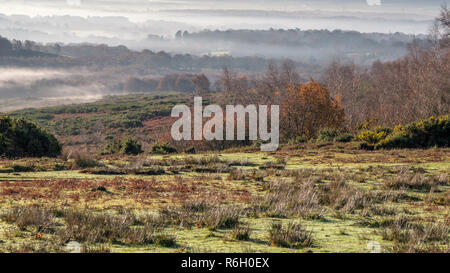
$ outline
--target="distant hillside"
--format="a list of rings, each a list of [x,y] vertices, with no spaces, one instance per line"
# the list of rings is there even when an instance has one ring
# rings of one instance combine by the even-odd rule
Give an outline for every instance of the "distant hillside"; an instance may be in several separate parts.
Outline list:
[[[26,43],[26,46],[22,46],[22,45],[21,41],[19,47],[17,42],[13,43],[7,39],[1,36],[0,37],[0,57],[20,57],[24,58],[37,57],[54,57],[58,55],[42,52],[34,50],[30,47],[28,47],[31,42]]]
[[[113,139],[122,135],[130,135],[138,137],[145,143],[149,143],[159,138],[159,136],[169,130],[162,130],[162,127],[171,125],[166,122],[158,122],[162,119],[169,118],[171,110],[175,105],[188,103],[189,99],[189,95],[172,92],[165,92],[163,93],[155,93],[144,95],[110,96],[96,102],[83,104],[53,107],[38,109],[27,109],[8,113],[9,116],[16,118],[24,118],[34,122],[48,131],[54,133],[61,142],[67,147],[82,145],[86,144],[95,147],[101,146],[107,140]]]

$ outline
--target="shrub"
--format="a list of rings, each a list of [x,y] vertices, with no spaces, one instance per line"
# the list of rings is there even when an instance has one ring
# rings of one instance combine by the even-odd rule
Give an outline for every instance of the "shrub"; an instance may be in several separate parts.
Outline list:
[[[248,225],[236,225],[232,233],[232,238],[239,241],[247,241],[250,239],[251,231],[250,226]]]
[[[41,157],[45,156],[50,157],[56,157],[61,154],[61,145],[54,136],[43,130],[34,124],[22,119],[12,119],[6,116],[0,117],[0,154],[10,158],[19,157]]]
[[[338,130],[334,128],[324,128],[320,130],[319,133],[317,140],[319,142],[333,142],[338,135],[340,134]]]
[[[42,233],[51,232],[55,230],[56,224],[54,218],[55,216],[53,211],[51,210],[40,207],[33,207],[29,208],[23,207],[15,207],[0,216],[1,219],[9,223],[15,223],[21,230],[25,230],[30,227],[35,227],[37,232]]]
[[[121,148],[120,152],[123,154],[132,155],[137,155],[141,153],[143,153],[142,146],[137,140],[130,138],[126,138],[121,141]]]
[[[374,149],[412,148],[428,148],[436,146],[439,147],[450,147],[450,124],[449,115],[437,117],[433,117],[423,120],[411,123],[404,126],[398,125],[394,129],[388,128],[383,128],[379,127],[373,130],[363,130],[358,137],[358,139],[372,145]],[[365,145],[361,148],[367,148],[371,146]]]
[[[269,182],[269,191],[267,195],[266,194],[261,202],[260,206],[265,209],[267,216],[272,217],[301,217],[308,218],[312,215],[316,215],[319,219],[322,211],[318,194],[317,195],[315,184],[306,182],[304,183],[292,183],[280,180]]]
[[[236,207],[230,206],[220,207],[206,211],[203,216],[202,222],[208,229],[213,230],[224,228],[231,228],[235,227],[239,224],[240,214],[240,209]]]
[[[289,139],[288,142],[289,145],[302,144],[307,142],[308,141],[306,137],[302,136],[297,136],[297,137]]]
[[[354,140],[354,136],[352,134],[346,133],[344,133],[339,135],[335,138],[336,143],[337,142],[347,143],[350,142]]]
[[[376,144],[385,139],[388,135],[392,133],[392,129],[388,128],[378,127],[373,130],[365,130],[360,133],[358,137],[359,140],[366,142],[370,144]]]
[[[441,116],[437,118],[433,117],[412,123],[405,126],[397,126],[394,131],[393,134],[381,141],[377,146],[377,148],[427,148],[436,146],[439,147],[450,147],[450,124],[449,115],[445,116]]]
[[[424,190],[428,191],[436,186],[444,185],[447,183],[446,180],[442,180],[439,176],[429,177],[422,174],[410,174],[412,175],[404,174],[399,175],[391,178],[384,181],[384,187],[388,189],[392,189],[396,190],[401,189],[407,189]]]
[[[280,106],[281,108],[280,117],[281,123],[280,125],[285,137],[289,138],[304,134],[308,139],[317,136],[318,130],[324,127],[337,128],[341,128],[345,120],[345,115],[339,98],[332,96],[327,88],[312,79],[307,83],[296,86],[292,86],[286,89],[284,98]]]
[[[270,239],[270,243],[272,246],[276,246],[290,248],[298,248],[311,247],[313,244],[312,232],[304,229],[300,223],[288,223],[286,227],[283,227],[281,223],[274,222],[269,233]]]
[[[164,143],[158,143],[154,144],[151,148],[151,153],[154,154],[172,154],[177,153],[177,149],[169,144],[170,143],[166,142]]]
[[[137,155],[143,153],[142,146],[136,139],[130,138],[126,137],[128,138],[123,138],[120,140],[114,140],[107,143],[104,148],[102,154],[118,154]]]
[[[75,162],[74,160],[75,166],[73,167],[78,168],[84,169],[87,168],[92,168],[101,166],[101,164],[96,160],[90,156],[86,154],[82,153],[79,153],[75,155]]]
[[[163,234],[159,234],[161,235],[157,235],[155,239],[155,244],[159,245],[160,246],[168,248],[172,248],[176,246],[177,245],[176,241],[176,237],[171,235]]]
[[[83,211],[67,211],[65,216],[66,224],[65,228],[61,232],[61,237],[66,240],[74,240],[85,243],[104,243],[118,241],[122,239],[126,239],[130,233],[130,226],[134,220],[132,217],[124,216],[114,216],[106,214],[95,214],[91,212]]]
[[[341,210],[352,214],[355,210],[363,209],[371,204],[371,196],[365,193],[359,189],[354,186],[352,186],[344,179],[346,178],[341,177],[325,185],[319,186],[320,192],[320,198],[322,204],[331,206],[334,210]]]

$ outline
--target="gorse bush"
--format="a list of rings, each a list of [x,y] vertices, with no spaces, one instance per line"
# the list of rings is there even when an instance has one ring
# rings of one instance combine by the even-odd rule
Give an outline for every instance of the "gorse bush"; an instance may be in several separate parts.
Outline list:
[[[354,136],[352,134],[346,133],[344,133],[339,135],[335,138],[336,143],[337,142],[347,143],[350,142],[354,140]]]
[[[128,138],[121,140],[121,153],[126,154],[132,155],[136,155],[142,153],[143,153],[142,146],[137,140],[129,138]]]
[[[427,119],[416,122],[403,126],[398,126],[394,129],[393,133],[379,143],[378,148],[427,148],[436,146],[439,147],[450,147],[450,124],[449,115],[445,116],[441,116],[437,118],[433,116]]]
[[[55,137],[33,124],[23,119],[12,119],[7,116],[0,117],[0,155],[2,155],[10,158],[19,157],[55,157],[61,154],[61,145]]]
[[[437,146],[438,147],[450,147],[450,124],[449,115],[445,116],[435,117],[431,117],[427,119],[411,123],[404,126],[400,125],[395,127],[394,129],[388,128],[377,128],[373,130],[366,130],[360,133],[359,140],[363,141],[378,149],[407,148],[428,148]]]
[[[336,137],[338,137],[340,133],[337,129],[333,128],[324,128],[319,131],[319,132],[317,140],[319,142],[332,142],[334,141]]]
[[[170,154],[177,153],[177,149],[171,145],[167,142],[163,143],[157,143],[152,146],[150,152],[153,154]]]
[[[370,144],[376,144],[385,139],[388,135],[392,133],[392,129],[389,128],[377,127],[375,129],[371,130],[365,130],[360,133],[358,137],[359,140],[366,142]]]
[[[136,139],[130,138],[127,137],[120,140],[114,140],[110,142],[107,143],[104,148],[102,154],[118,154],[137,155],[143,153],[142,146]]]
[[[339,132],[341,131],[340,130],[333,128],[325,128],[320,130],[317,138],[317,142],[344,142],[342,143],[350,142],[354,140],[354,136],[352,134]]]

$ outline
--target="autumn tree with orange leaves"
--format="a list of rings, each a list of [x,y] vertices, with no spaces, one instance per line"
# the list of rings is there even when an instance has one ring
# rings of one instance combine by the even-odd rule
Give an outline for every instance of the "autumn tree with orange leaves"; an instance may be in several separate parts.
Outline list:
[[[285,138],[293,138],[299,136],[304,136],[310,138],[316,136],[319,130],[323,128],[341,128],[345,121],[345,117],[343,109],[341,105],[339,97],[332,97],[327,89],[312,79],[307,83],[288,88],[285,93],[285,97],[282,98],[280,118],[281,128]]]

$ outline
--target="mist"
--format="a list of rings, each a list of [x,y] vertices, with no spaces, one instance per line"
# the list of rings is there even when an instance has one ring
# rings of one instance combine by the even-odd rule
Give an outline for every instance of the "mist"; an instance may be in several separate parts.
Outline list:
[[[353,0],[340,1],[336,0],[298,0],[268,1],[258,0],[238,1],[232,0],[206,1],[202,0],[186,1],[164,0],[158,1],[136,0],[131,1],[117,0],[63,0],[57,1],[31,0],[0,0],[0,34],[11,39],[28,39],[40,42],[80,43],[84,42],[114,45],[122,44],[138,50],[152,45],[141,42],[151,34],[170,38],[179,30],[192,32],[207,29],[215,30],[240,29],[251,29],[256,30],[273,28],[290,29],[324,29],[333,30],[338,29],[365,32],[424,34],[428,32],[431,22],[438,12],[440,5],[448,0],[409,1],[399,0],[383,0],[379,1]]]
[[[42,68],[36,69],[10,67],[6,68],[0,68],[0,112],[4,112],[22,108],[26,105],[27,109],[32,107],[37,108],[56,105],[78,103],[94,101],[100,99],[103,95],[111,93],[111,89],[104,83],[100,81],[92,81],[88,78],[92,78],[86,71],[76,70],[54,70]]]
[[[280,61],[287,58],[292,59],[299,67],[299,72],[304,79],[318,74],[332,61],[357,64],[367,68],[376,61],[391,61],[405,55],[411,42],[417,40],[426,44],[430,28],[442,4],[449,0],[284,0],[276,1],[254,0],[243,1],[231,0],[189,0],[185,1],[171,0],[0,0],[0,36],[10,40],[5,48],[4,58],[0,58],[0,112],[25,107],[42,107],[52,105],[91,101],[106,95],[123,94],[127,92],[125,85],[133,77],[140,79],[148,78],[157,79],[172,74],[189,74],[202,73],[216,81],[225,66],[248,75],[261,72],[271,60]]]

